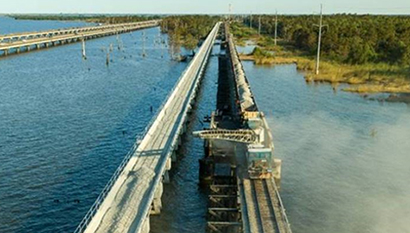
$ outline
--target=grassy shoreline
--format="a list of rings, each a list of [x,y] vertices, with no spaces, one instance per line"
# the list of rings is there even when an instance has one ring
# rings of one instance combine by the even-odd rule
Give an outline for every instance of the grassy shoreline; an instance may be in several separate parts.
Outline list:
[[[410,68],[408,67],[384,63],[355,65],[351,65],[323,59],[321,62],[319,75],[315,75],[315,57],[310,56],[294,49],[292,45],[283,41],[279,41],[276,47],[272,38],[264,35],[257,35],[256,31],[243,26],[236,26],[232,30],[238,45],[243,46],[250,41],[256,44],[255,50],[250,54],[240,54],[240,59],[248,61],[252,61],[257,65],[296,64],[298,70],[304,73],[306,82],[319,82],[329,83],[335,87],[340,84],[348,84],[348,87],[342,89],[343,91],[366,94],[381,93],[410,93]]]

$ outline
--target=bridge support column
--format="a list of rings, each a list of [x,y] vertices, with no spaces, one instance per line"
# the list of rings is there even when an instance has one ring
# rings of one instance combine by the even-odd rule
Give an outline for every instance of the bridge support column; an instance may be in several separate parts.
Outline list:
[[[29,47],[31,46],[27,46],[27,51],[29,52],[31,48]]]
[[[180,136],[177,141],[178,148],[182,146],[182,140]],[[181,131],[181,136],[183,133],[183,128]]]
[[[168,183],[170,182],[169,173],[170,169],[171,171],[172,165],[172,158],[168,158],[166,163],[165,170],[163,177],[163,183]]]
[[[17,48],[16,51],[18,53],[20,53],[20,48]]]
[[[171,158],[168,158],[166,164],[166,168],[164,168],[168,171],[171,170],[172,165],[172,161]]]
[[[8,49],[4,50],[4,55],[7,56],[8,54],[8,50],[6,50]]]
[[[169,171],[167,169],[164,173],[163,178],[163,183],[168,184],[170,183]]]
[[[171,155],[171,158],[172,162],[176,162],[177,160],[177,155],[176,151],[173,151]]]
[[[151,215],[156,215],[160,214],[162,207],[162,203],[161,199],[163,191],[163,184],[164,183],[160,182],[155,192],[153,201],[151,211]]]

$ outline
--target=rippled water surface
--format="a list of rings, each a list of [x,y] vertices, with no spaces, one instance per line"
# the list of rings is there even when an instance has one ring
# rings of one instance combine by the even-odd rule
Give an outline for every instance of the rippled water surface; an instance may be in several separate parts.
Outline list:
[[[177,162],[171,170],[171,182],[164,185],[163,203],[164,203],[161,215],[150,218],[151,224],[151,228],[154,233],[164,233],[162,232],[173,233],[188,232],[192,233],[205,232],[208,200],[208,196],[203,190],[198,188],[199,174],[199,164],[198,160],[204,157],[203,140],[192,137],[191,132],[197,130],[201,130],[205,127],[209,127],[208,124],[203,122],[205,116],[209,115],[215,110],[216,106],[217,83],[218,77],[218,56],[211,56],[207,68],[197,100],[197,105],[193,113],[190,117],[186,138],[184,137],[182,149],[178,151],[179,157]],[[213,49],[213,54],[219,53],[219,45],[215,45]]]
[[[39,21],[33,20],[16,20],[12,18],[4,17],[0,17],[0,34],[8,34],[20,32],[43,31],[53,29],[67,28],[74,27],[79,27],[83,26],[94,25],[90,23],[86,23],[78,21],[59,21],[43,20]]]
[[[294,65],[271,67],[254,66],[251,62],[245,62],[244,67],[261,110],[265,112],[274,135],[275,145],[275,155],[283,159],[282,170],[282,196],[294,233],[315,233],[410,232],[410,142],[410,108],[404,104],[379,103],[366,100],[357,95],[343,92],[334,93],[331,87],[326,85],[306,85],[302,75],[297,72]]]
[[[142,58],[142,38],[141,31],[93,40],[86,42],[88,60],[82,60],[80,43],[0,59],[0,232],[72,232],[90,207],[133,143],[137,135],[141,133],[171,89],[188,63],[171,62],[167,50],[152,42],[159,34],[159,28],[146,29],[147,58]],[[276,156],[283,159],[282,197],[295,233],[410,232],[410,184],[408,180],[410,176],[410,109],[404,104],[379,103],[366,100],[356,95],[342,92],[335,93],[326,85],[307,85],[294,66],[261,67],[245,61],[245,69],[260,108],[265,112],[274,135]],[[162,214],[151,219],[153,232],[204,232],[206,225],[206,206],[207,196],[198,189],[198,159],[203,156],[202,140],[187,136],[179,160],[173,167],[170,184],[165,185]],[[190,130],[198,130],[204,127],[202,119],[215,108],[217,72],[217,57],[211,57],[196,111],[191,117]],[[86,25],[80,22],[17,21],[7,18],[0,18],[0,33],[41,30]],[[110,57],[112,61],[108,68],[104,51],[112,42],[114,49]],[[118,44],[124,45],[119,51]]]
[[[0,59],[0,228],[0,232],[71,232],[81,220],[132,145],[137,134],[142,131],[173,86],[188,63],[171,62],[166,49],[154,44],[154,40],[159,34],[159,28],[145,29],[147,38],[146,42],[147,58],[142,58],[142,38],[141,31],[120,35],[118,43],[117,37],[107,37],[86,42],[88,60],[83,61],[81,55],[81,43],[73,44]],[[78,26],[83,23],[17,21],[1,18],[0,28],[8,28],[3,25],[9,23],[20,29],[40,30],[56,27]],[[109,67],[105,65],[106,57],[103,48],[107,48],[111,42],[114,46]],[[123,44],[121,51],[117,49],[117,44]],[[152,105],[154,112],[149,111]]]

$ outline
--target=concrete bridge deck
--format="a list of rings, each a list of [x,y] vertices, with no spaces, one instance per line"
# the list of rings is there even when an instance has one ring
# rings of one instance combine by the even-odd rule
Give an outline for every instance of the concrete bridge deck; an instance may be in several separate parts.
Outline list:
[[[217,23],[181,77],[165,103],[142,139],[137,142],[130,154],[126,158],[98,199],[78,227],[76,232],[133,232],[142,233],[149,232],[149,213],[158,213],[161,208],[162,182],[167,176],[167,170],[171,169],[171,162],[180,139],[180,135],[184,133],[187,114],[191,108],[212,48],[221,23]]]
[[[278,189],[277,185],[280,181],[281,171],[281,160],[273,158],[272,165],[272,177],[259,179],[250,179],[248,170],[247,149],[245,145],[237,145],[234,151],[236,159],[236,173],[238,181],[238,191],[240,210],[242,217],[242,231],[245,233],[292,233]],[[237,109],[242,112],[250,110],[259,112],[259,116],[261,120],[261,127],[264,133],[262,138],[264,139],[262,144],[264,148],[269,148],[273,154],[274,147],[272,134],[264,114],[260,112],[248,81],[245,72],[238,55],[233,37],[229,32],[229,25],[225,24],[225,33],[230,71],[233,77],[230,77],[233,81],[236,88],[236,99],[239,103]],[[240,98],[241,94],[245,93],[244,89],[249,95],[242,95],[248,98]]]
[[[11,52],[19,53],[19,52],[23,51],[27,52],[34,48],[37,49],[46,48],[50,46],[54,46],[72,42],[91,39],[106,36],[133,31],[135,30],[158,26],[160,21],[156,20],[147,21],[132,23],[118,24],[106,25],[102,26],[84,27],[67,29],[46,31],[42,32],[30,32],[18,34],[0,36],[0,49],[3,53],[3,55],[7,55]]]
[[[246,233],[291,233],[286,217],[282,204],[274,179],[263,179],[259,180],[241,179],[242,183],[240,186],[241,208],[242,212],[244,231]]]

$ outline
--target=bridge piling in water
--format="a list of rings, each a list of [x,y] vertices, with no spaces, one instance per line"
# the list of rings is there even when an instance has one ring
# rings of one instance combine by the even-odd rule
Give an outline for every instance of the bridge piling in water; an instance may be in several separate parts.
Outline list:
[[[210,122],[210,129],[193,133],[205,140],[204,144],[206,153],[205,158],[200,161],[200,173],[201,183],[206,184],[213,194],[209,202],[208,215],[209,219],[208,226],[208,232],[235,232],[256,233],[260,232],[285,233],[291,233],[291,231],[277,187],[280,180],[280,171],[281,161],[273,157],[273,140],[270,130],[263,113],[259,111],[252,93],[234,43],[233,38],[229,31],[229,25],[225,23],[225,39],[221,45],[227,51],[219,56],[219,71],[217,101],[217,109],[212,115]],[[235,199],[224,199],[216,197],[233,195]],[[257,153],[255,160],[251,160],[251,153]],[[219,209],[214,209],[216,204]],[[232,190],[226,190],[229,186]]]
[[[172,168],[172,161],[177,159],[177,151],[181,144],[182,136],[186,133],[189,114],[193,109],[196,97],[220,24],[219,22],[212,30],[198,52],[182,75],[166,100],[147,128],[143,136],[136,143],[119,167],[97,200],[78,227],[76,232],[128,232],[146,233],[150,231],[149,220],[150,214],[160,214],[162,206],[161,198],[163,191],[163,184],[169,177],[168,171]]]
[[[131,23],[117,24],[87,27],[82,27],[71,29],[65,29],[51,30],[43,32],[28,32],[9,35],[0,35],[0,51],[3,51],[3,56],[10,55],[13,50],[18,54],[22,48],[27,48],[35,45],[37,49],[42,49],[42,43],[46,49],[50,46],[54,46],[67,44],[79,41],[82,36],[87,40],[101,37],[114,35],[120,33],[124,33],[145,28],[154,27],[159,25],[160,20],[150,20],[152,21],[147,21]],[[25,51],[28,52],[32,50],[28,49]]]
[[[211,133],[206,134],[209,138],[204,143],[207,157],[200,161],[200,177],[208,179],[210,192],[208,214],[209,220],[207,229],[211,232],[266,232],[291,233],[291,232],[275,180],[280,179],[280,168],[277,160],[272,160],[273,170],[266,176],[251,177],[247,157],[248,149],[246,143],[260,146],[273,156],[273,147],[272,136],[263,114],[259,111],[252,94],[227,24],[224,26],[225,38],[220,47],[225,51],[218,57],[219,67],[217,109],[210,118]],[[178,161],[178,153],[188,129],[189,118],[195,109],[195,103],[209,57],[221,24],[219,22],[211,31],[199,50],[179,79],[167,98],[142,135],[138,139],[83,220],[74,233],[137,232],[135,233],[146,233],[150,232],[150,215],[160,214],[163,204],[161,200],[165,183],[169,181],[169,172],[172,168],[172,162]],[[251,118],[256,118],[260,124],[256,130],[250,127]],[[230,136],[234,143],[218,140]],[[259,134],[254,134],[257,129]]]

